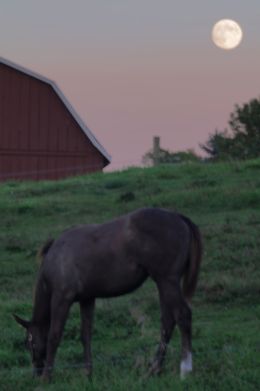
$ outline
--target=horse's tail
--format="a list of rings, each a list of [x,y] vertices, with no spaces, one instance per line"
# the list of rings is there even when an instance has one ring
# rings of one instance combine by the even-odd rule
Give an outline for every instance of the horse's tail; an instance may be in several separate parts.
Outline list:
[[[188,226],[190,229],[191,235],[190,250],[189,248],[188,262],[183,279],[183,283],[182,287],[184,296],[188,301],[190,301],[195,291],[197,284],[203,250],[202,239],[201,234],[199,229],[190,219],[185,216],[180,216]]]
[[[42,246],[39,250],[37,254],[37,258],[41,263],[42,261],[42,260],[46,255],[51,247],[54,241],[55,240],[51,238],[47,240]]]

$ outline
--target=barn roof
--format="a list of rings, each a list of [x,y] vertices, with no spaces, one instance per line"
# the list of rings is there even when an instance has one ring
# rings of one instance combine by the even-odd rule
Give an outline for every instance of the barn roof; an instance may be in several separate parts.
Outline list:
[[[109,164],[111,161],[111,157],[104,148],[98,141],[94,135],[81,118],[68,100],[55,82],[29,69],[19,65],[13,62],[2,57],[0,57],[0,64],[3,64],[19,71],[27,75],[37,79],[45,83],[50,85],[59,97],[78,124],[88,138],[91,142],[107,160]]]

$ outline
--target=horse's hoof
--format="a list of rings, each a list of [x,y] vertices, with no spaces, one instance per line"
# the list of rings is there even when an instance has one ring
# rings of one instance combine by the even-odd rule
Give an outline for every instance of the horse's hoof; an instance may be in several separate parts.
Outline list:
[[[181,361],[180,370],[180,376],[181,380],[185,380],[189,375],[192,371],[192,355],[189,351],[185,358]]]
[[[51,381],[51,377],[50,373],[43,373],[40,378],[41,383],[46,384],[46,383],[50,383]]]
[[[91,383],[92,380],[92,369],[90,368],[85,368],[84,370],[84,374],[88,379]]]
[[[186,380],[190,376],[192,372],[190,371],[186,371],[188,372],[181,372],[180,374],[180,378],[182,381]]]
[[[159,364],[154,363],[149,369],[145,377],[147,379],[153,376],[157,376],[160,375],[162,370],[161,369],[158,365]]]

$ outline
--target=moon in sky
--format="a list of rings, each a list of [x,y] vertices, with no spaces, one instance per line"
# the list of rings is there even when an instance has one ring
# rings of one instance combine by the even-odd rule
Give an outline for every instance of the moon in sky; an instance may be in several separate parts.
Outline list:
[[[228,19],[222,19],[215,24],[212,30],[212,39],[216,46],[223,49],[228,50],[236,48],[241,42],[243,35],[242,29],[238,23],[232,20]]]

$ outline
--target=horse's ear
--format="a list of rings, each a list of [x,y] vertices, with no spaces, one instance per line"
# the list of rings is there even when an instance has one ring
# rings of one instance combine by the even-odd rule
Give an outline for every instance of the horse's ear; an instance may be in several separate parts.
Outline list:
[[[13,316],[17,323],[21,325],[23,327],[27,329],[28,329],[28,328],[30,324],[30,322],[21,318],[18,316],[14,314],[13,315]]]

